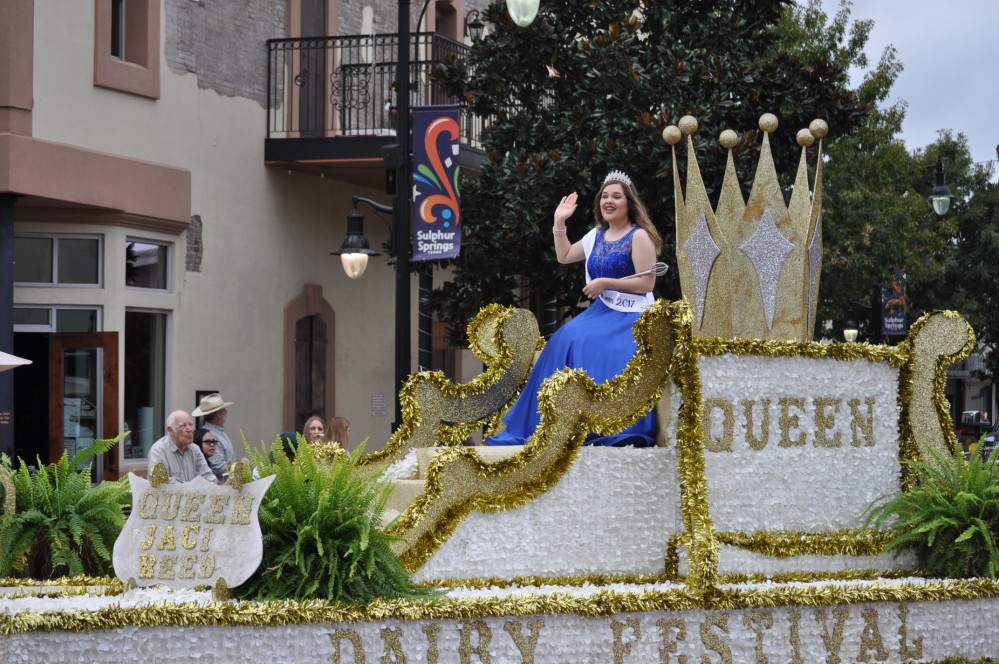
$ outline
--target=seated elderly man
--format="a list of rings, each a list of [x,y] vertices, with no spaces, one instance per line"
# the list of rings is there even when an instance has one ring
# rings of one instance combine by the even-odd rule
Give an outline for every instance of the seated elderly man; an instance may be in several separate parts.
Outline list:
[[[167,435],[155,442],[150,449],[148,456],[148,471],[150,475],[156,463],[163,463],[166,467],[170,483],[183,483],[191,480],[200,475],[213,484],[217,481],[215,475],[205,458],[200,448],[193,444],[194,423],[190,415],[184,411],[175,411],[168,416],[166,423]]]

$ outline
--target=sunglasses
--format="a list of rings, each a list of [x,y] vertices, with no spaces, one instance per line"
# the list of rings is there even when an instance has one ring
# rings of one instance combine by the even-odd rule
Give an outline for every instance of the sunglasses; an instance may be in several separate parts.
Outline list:
[[[218,440],[212,439],[202,439],[201,443],[204,445],[217,445]]]

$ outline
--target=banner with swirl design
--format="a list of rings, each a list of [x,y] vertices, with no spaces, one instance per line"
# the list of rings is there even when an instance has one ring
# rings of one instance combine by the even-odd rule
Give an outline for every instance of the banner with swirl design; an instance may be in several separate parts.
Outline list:
[[[461,225],[459,178],[460,173],[459,162],[460,136],[459,109],[457,105],[414,107],[413,112],[413,208],[412,218],[413,248],[412,261],[448,259],[456,257],[460,251]]]

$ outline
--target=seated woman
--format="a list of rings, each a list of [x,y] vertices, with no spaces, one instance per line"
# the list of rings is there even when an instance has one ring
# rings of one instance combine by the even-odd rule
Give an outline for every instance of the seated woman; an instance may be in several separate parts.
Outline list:
[[[203,427],[195,430],[193,437],[194,444],[201,450],[207,460],[216,454],[218,445],[218,441],[212,431]],[[222,465],[217,469],[209,463],[215,475],[217,484],[223,484],[229,477],[226,466]]]
[[[637,349],[631,326],[654,300],[651,291],[655,282],[654,274],[631,276],[654,267],[662,242],[628,176],[620,171],[613,171],[606,177],[594,203],[595,226],[579,241],[572,243],[567,239],[566,222],[576,209],[578,196],[575,192],[563,197],[554,214],[553,232],[557,258],[561,265],[586,260],[586,283],[582,291],[592,302],[587,309],[553,334],[540,355],[520,396],[504,418],[505,430],[484,441],[486,445],[522,445],[534,432],[540,420],[537,397],[542,381],[564,368],[582,368],[598,385],[621,373]],[[656,423],[653,411],[617,435],[588,437],[586,444],[616,446],[652,446],[656,437]]]

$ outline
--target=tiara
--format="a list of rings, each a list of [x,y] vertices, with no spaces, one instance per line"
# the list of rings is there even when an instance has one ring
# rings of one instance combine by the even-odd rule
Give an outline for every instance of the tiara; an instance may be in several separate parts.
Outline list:
[[[608,173],[603,183],[604,185],[612,181],[621,182],[628,185],[630,187],[634,187],[630,178],[625,172],[619,170],[615,170]]]

